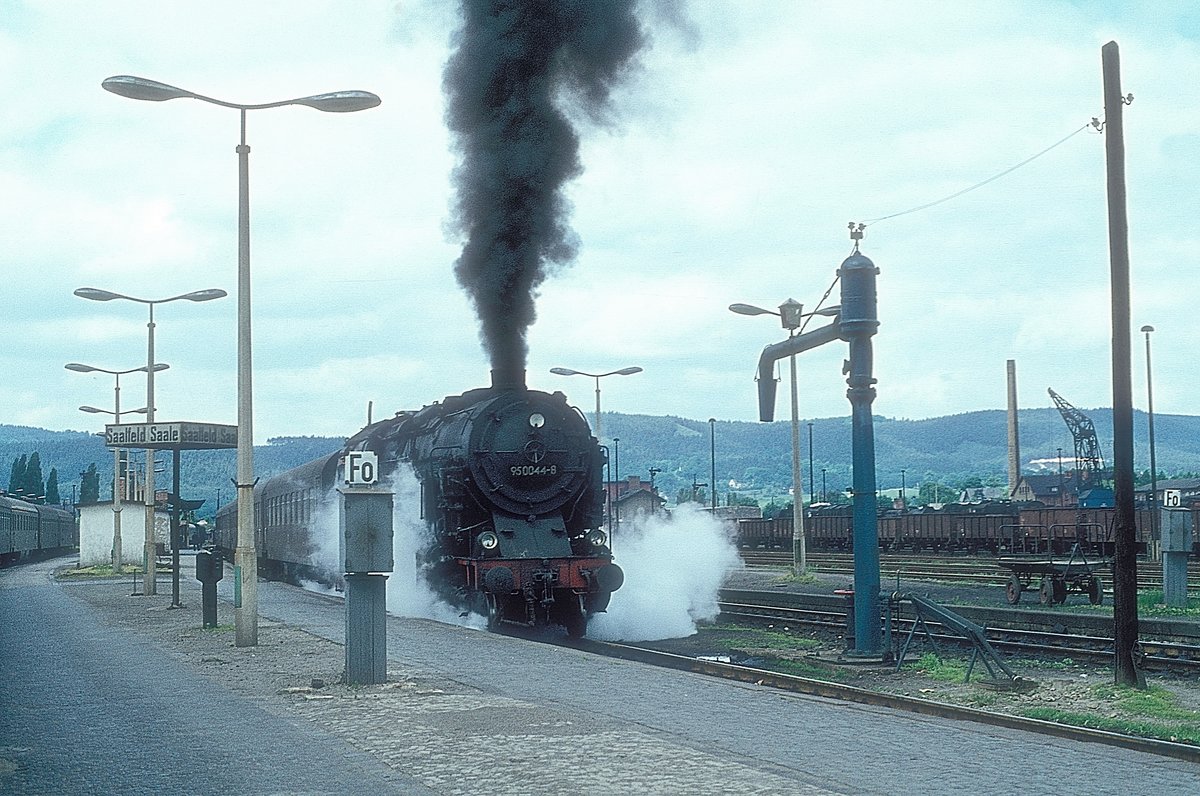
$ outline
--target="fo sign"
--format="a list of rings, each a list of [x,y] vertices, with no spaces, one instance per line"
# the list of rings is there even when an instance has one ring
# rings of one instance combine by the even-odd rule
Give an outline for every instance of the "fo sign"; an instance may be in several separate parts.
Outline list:
[[[355,450],[347,453],[343,462],[343,481],[350,486],[367,486],[375,484],[378,478],[378,463],[377,454],[367,450]]]

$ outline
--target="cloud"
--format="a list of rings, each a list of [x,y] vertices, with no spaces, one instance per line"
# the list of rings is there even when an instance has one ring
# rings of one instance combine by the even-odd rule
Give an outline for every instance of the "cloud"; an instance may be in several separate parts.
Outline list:
[[[139,362],[145,355],[143,310],[79,300],[70,291],[85,284],[149,298],[214,286],[231,292],[224,302],[162,308],[163,407],[218,421],[234,415],[238,117],[233,111],[193,101],[133,102],[99,88],[109,74],[137,74],[238,101],[264,101],[344,88],[376,91],[384,105],[355,115],[286,107],[249,115],[256,436],[356,431],[368,399],[394,411],[488,383],[477,323],[451,271],[459,246],[447,232],[452,163],[441,78],[458,15],[451,3],[375,0],[348,14],[334,2],[279,4],[8,3],[0,27],[0,85],[6,99],[6,123],[0,133],[0,235],[5,241],[6,337],[33,341],[6,361],[24,382],[0,393],[0,421],[31,420],[51,428],[79,427],[77,405],[97,402],[111,387],[61,371],[66,361]],[[570,185],[571,223],[582,243],[577,264],[542,285],[530,342],[530,381],[591,407],[591,383],[548,376],[548,367],[643,366],[644,372],[605,386],[605,407],[624,412],[755,419],[753,372],[761,348],[786,336],[774,319],[735,317],[724,308],[735,300],[773,307],[789,296],[814,307],[850,249],[845,224],[917,208],[984,180],[1039,151],[1102,112],[1100,46],[1111,37],[1121,44],[1123,87],[1136,96],[1125,117],[1134,328],[1155,324],[1156,411],[1192,413],[1183,367],[1200,327],[1186,284],[1200,232],[1193,201],[1200,110],[1200,49],[1189,4],[1084,7],[1062,2],[1001,4],[704,2],[684,6],[684,23],[655,26],[639,71],[613,96],[617,123],[584,127],[583,175]],[[879,266],[878,413],[912,418],[1004,406],[1004,360],[1017,359],[1022,406],[1044,405],[1050,383],[1081,407],[1112,403],[1104,136],[1088,131],[1001,179],[944,204],[870,225],[862,249]],[[799,356],[805,415],[846,416],[843,345]],[[1135,349],[1134,395],[1145,394],[1140,357]]]

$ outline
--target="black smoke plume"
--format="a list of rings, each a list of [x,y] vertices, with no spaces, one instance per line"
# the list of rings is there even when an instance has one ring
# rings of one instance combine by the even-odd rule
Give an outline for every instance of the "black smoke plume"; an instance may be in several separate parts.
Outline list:
[[[565,184],[582,172],[578,137],[563,108],[579,109],[595,120],[603,119],[613,88],[631,66],[644,37],[628,0],[463,0],[464,23],[443,77],[448,98],[447,121],[456,138],[461,157],[454,176],[457,187],[456,226],[467,240],[454,268],[459,282],[469,291],[482,324],[481,337],[495,372],[523,372],[527,353],[526,332],[536,318],[535,301],[539,284],[556,268],[573,261],[578,244],[568,222],[569,204],[562,191]]]

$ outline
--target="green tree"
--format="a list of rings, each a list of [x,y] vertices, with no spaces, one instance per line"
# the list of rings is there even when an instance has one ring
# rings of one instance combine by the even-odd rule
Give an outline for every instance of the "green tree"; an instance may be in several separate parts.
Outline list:
[[[23,487],[27,495],[34,497],[44,497],[45,493],[45,485],[41,465],[39,453],[35,451],[29,457],[24,475]]]
[[[940,503],[953,502],[957,497],[958,491],[937,482],[925,481],[920,486],[917,501],[919,505],[927,505],[933,503]]]
[[[26,468],[27,463],[25,454],[13,460],[8,488],[8,493],[14,493],[23,488]]]
[[[767,519],[772,519],[778,517],[788,517],[793,515],[793,502],[781,503],[777,503],[772,499],[763,509],[763,517]]]
[[[758,507],[758,501],[750,496],[744,496],[734,492],[727,493],[726,506],[747,506]]]
[[[99,475],[97,471],[95,463],[91,463],[83,475],[81,483],[79,503],[84,504],[99,502]]]
[[[46,503],[56,505],[62,502],[59,491],[58,480],[58,474],[56,468],[52,468],[46,482]]]

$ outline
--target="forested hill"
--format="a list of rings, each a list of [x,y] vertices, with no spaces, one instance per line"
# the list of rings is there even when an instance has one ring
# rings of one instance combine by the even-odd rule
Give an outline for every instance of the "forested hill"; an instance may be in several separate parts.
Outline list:
[[[736,481],[735,491],[771,496],[785,493],[791,482],[791,427],[788,421],[769,423],[695,420],[670,417],[605,413],[602,424],[613,465],[619,465],[621,477],[634,473],[649,481],[651,468],[657,468],[655,484],[669,500],[694,481],[708,484],[714,457],[719,495],[729,491],[728,481]],[[874,419],[878,488],[899,488],[902,478],[910,488],[930,479],[953,487],[972,477],[1001,486],[1007,479],[1007,419],[1004,410],[990,410],[922,420]],[[6,473],[15,459],[37,451],[45,478],[56,467],[62,496],[68,500],[81,472],[94,463],[100,475],[102,498],[111,495],[112,456],[99,436],[80,432],[59,432],[0,424],[0,472]],[[828,491],[844,489],[851,481],[851,433],[849,417],[802,420],[801,445],[805,492],[809,485],[809,421],[812,425],[812,483],[818,494],[822,488],[822,469]],[[207,500],[201,515],[207,515],[219,496],[222,503],[231,499],[237,463],[234,450],[184,453],[182,482],[184,498]],[[1170,475],[1200,472],[1200,417],[1155,414],[1156,458],[1159,470]],[[1023,469],[1029,473],[1032,460],[1050,460],[1054,472],[1059,447],[1069,460],[1075,444],[1061,416],[1053,408],[1020,411],[1020,446]],[[265,478],[338,449],[345,440],[331,437],[280,437],[255,448],[255,476]],[[1095,424],[1103,457],[1112,460],[1111,410],[1084,410]],[[1148,469],[1147,416],[1139,411],[1135,415],[1135,468]],[[170,483],[169,473],[158,478],[158,485]]]
[[[650,467],[660,469],[655,482],[670,499],[693,482],[710,482],[713,457],[721,495],[731,479],[744,486],[744,492],[788,486],[791,482],[791,421],[769,423],[708,421],[665,417],[605,413],[602,425],[606,439],[619,453],[620,472],[648,479]],[[934,480],[953,487],[972,477],[1001,486],[1007,483],[1007,413],[1003,410],[989,410],[921,420],[874,419],[877,479],[880,490]],[[849,417],[802,419],[800,439],[804,489],[821,493],[823,468],[828,491],[843,489],[851,483],[851,425]],[[1019,441],[1023,473],[1037,471],[1029,465],[1036,459],[1052,460],[1051,471],[1055,473],[1059,447],[1069,466],[1074,453],[1074,439],[1055,408],[1022,410],[1019,414]],[[1200,472],[1200,417],[1155,414],[1156,463],[1161,473]],[[1111,409],[1084,410],[1094,424],[1106,464],[1112,456]],[[1135,467],[1140,470],[1149,468],[1147,415],[1135,411]],[[812,477],[810,482],[809,421],[812,425]]]

